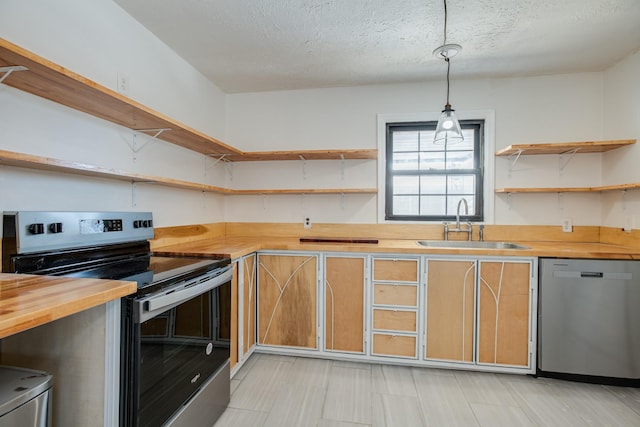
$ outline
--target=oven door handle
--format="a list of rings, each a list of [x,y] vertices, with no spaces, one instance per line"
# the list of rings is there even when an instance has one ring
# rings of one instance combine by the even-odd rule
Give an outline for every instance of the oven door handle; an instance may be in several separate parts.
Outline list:
[[[233,273],[231,268],[228,266],[226,271],[201,283],[164,295],[153,297],[143,302],[142,306],[147,315],[152,314],[158,311],[163,311],[189,299],[202,294],[214,288],[230,281]]]

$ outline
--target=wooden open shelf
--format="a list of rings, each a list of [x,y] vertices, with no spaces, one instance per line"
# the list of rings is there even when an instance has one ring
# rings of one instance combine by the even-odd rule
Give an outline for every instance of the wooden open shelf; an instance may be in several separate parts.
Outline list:
[[[124,181],[135,183],[155,183],[171,187],[186,189],[220,193],[226,193],[228,190],[224,188],[174,179],[126,172],[114,169],[100,167],[77,162],[73,162],[45,157],[0,150],[0,164],[10,166],[65,173]]]
[[[608,151],[637,143],[635,139],[628,139],[626,140],[592,141],[579,142],[559,143],[527,144],[520,144],[508,146],[496,152],[495,156],[528,155],[557,154],[573,153],[599,153]]]
[[[279,189],[257,190],[231,190],[226,194],[239,195],[250,195],[289,194],[343,194],[377,194],[378,190],[374,188],[345,188],[341,189]]]
[[[155,134],[157,130],[164,129],[156,138],[209,156],[222,157],[227,161],[301,160],[301,158],[308,160],[343,159],[377,159],[377,150],[322,150],[298,151],[244,152],[151,109],[115,91],[101,85],[5,40],[0,37],[0,67],[23,66],[29,70],[13,72],[2,82],[7,85],[108,121],[135,130]]]
[[[510,171],[520,155],[561,154],[565,154],[570,155],[582,153],[601,153],[637,143],[635,139],[627,139],[625,140],[593,141],[562,143],[529,144],[511,145],[503,149],[496,152],[496,156],[512,156],[513,160],[510,167]],[[593,187],[554,187],[502,188],[496,189],[494,193],[504,193],[508,194],[517,193],[586,193],[615,191],[640,189],[640,183],[631,183],[627,184],[623,184]],[[566,161],[565,164],[560,166],[561,170],[566,165]]]
[[[288,160],[336,160],[357,159],[368,160],[377,159],[377,149],[365,149],[357,150],[353,149],[351,150],[317,150],[295,151],[248,152],[244,152],[239,155],[229,155],[224,157],[225,160],[229,160],[234,162],[245,161],[265,161]]]
[[[582,193],[619,191],[640,189],[640,183],[631,183],[627,184],[623,184],[592,187],[552,187],[542,188],[538,187],[524,188],[504,188],[496,189],[494,193],[559,193],[578,192]]]
[[[494,193],[555,193],[578,192],[593,192],[592,188],[588,187],[558,187],[556,188],[504,188],[496,189]]]
[[[101,85],[34,54],[1,38],[0,40],[0,67],[9,66],[25,66],[29,70],[14,72],[4,80],[4,84],[103,119],[134,130],[161,129],[170,129],[162,133],[158,138],[203,154],[239,154],[239,151],[217,140],[161,114],[115,91]]]
[[[65,173],[124,181],[134,183],[152,183],[170,187],[229,195],[276,194],[376,194],[378,189],[369,188],[361,189],[355,188],[343,189],[280,189],[258,190],[237,190],[186,181],[126,172],[114,169],[100,167],[77,162],[73,162],[45,157],[13,152],[0,149],[0,165],[4,165],[25,168]]]

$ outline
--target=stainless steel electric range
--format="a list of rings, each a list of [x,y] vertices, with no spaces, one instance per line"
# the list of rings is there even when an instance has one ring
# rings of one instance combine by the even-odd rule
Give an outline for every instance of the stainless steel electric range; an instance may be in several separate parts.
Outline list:
[[[152,214],[147,212],[60,212],[21,211],[3,213],[2,271],[6,272],[137,281],[137,293],[122,300],[121,319],[120,402],[120,426],[140,427],[145,426],[211,426],[229,403],[230,289],[232,272],[229,258],[214,259],[152,256],[148,240],[154,237]]]

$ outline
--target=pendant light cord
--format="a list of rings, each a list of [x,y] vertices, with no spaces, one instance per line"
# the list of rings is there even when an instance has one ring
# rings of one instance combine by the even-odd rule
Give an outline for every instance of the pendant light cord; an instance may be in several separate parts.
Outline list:
[[[447,4],[446,0],[444,0],[444,40],[443,45],[446,45],[447,43]]]
[[[449,95],[450,89],[449,91],[450,85],[449,81],[450,71],[450,60],[448,54],[445,53],[444,58],[447,64],[446,87],[447,85],[446,94],[446,99],[447,99],[445,108],[450,109]],[[448,18],[447,9],[447,4],[446,0],[442,0],[444,1],[444,39],[443,46],[446,46],[447,42],[447,16]]]
[[[450,108],[449,95],[449,89],[450,85],[449,83],[450,65],[450,61],[448,57],[445,57],[445,60],[447,64],[446,87],[447,85],[446,98],[446,108]]]

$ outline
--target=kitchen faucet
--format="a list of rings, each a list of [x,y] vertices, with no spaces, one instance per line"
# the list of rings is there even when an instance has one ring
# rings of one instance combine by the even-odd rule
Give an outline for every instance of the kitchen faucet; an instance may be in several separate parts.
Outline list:
[[[460,208],[462,203],[464,202],[464,209],[465,207],[464,215],[468,215],[468,204],[465,198],[461,198],[458,203],[457,207],[456,216],[456,230],[460,230]]]
[[[448,241],[448,236],[449,232],[468,232],[468,240],[471,241],[472,239],[472,222],[468,220],[466,229],[460,229],[460,209],[462,204],[464,203],[464,215],[468,215],[468,204],[465,198],[461,198],[458,203],[456,213],[456,229],[449,229],[449,225],[446,221],[444,224],[444,239]]]

